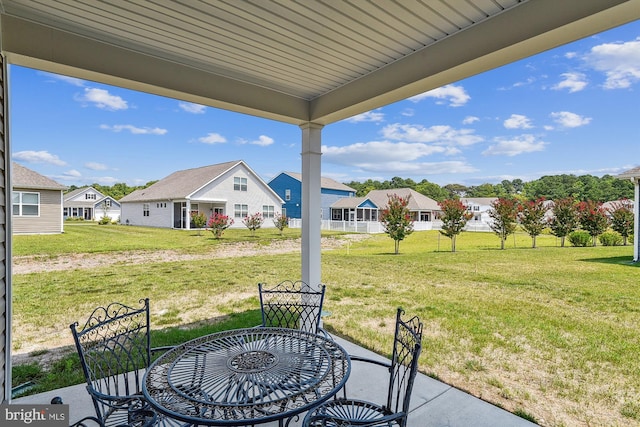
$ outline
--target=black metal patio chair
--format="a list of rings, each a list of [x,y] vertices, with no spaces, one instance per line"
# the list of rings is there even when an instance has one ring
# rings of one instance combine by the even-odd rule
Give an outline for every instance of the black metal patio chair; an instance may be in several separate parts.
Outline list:
[[[115,302],[105,307],[99,307],[95,309],[81,328],[77,322],[70,325],[87,385],[87,389],[92,399],[98,422],[102,427],[123,426],[178,425],[180,424],[154,413],[142,395],[141,388],[144,373],[150,364],[152,352],[166,351],[169,347],[151,349],[150,342],[149,311],[149,299],[143,299],[141,308],[134,308]],[[88,418],[80,421],[84,424],[92,419]]]
[[[363,426],[372,427],[391,426],[406,427],[407,418],[413,385],[418,367],[418,360],[421,350],[422,330],[423,326],[418,317],[415,316],[406,321],[402,320],[403,310],[399,308],[397,312],[392,358],[390,363],[355,356],[351,356],[351,360],[376,364],[388,368],[389,372],[389,383],[386,403],[381,405],[371,402],[347,398],[346,386],[344,396],[327,402],[309,412],[303,420],[303,426],[317,427],[322,426],[332,427]]]
[[[258,283],[263,327],[278,327],[304,330],[313,333],[321,333],[326,336],[330,335],[321,327],[321,317],[326,285],[320,285],[319,290],[314,290],[302,281],[285,281],[271,287],[263,283]]]

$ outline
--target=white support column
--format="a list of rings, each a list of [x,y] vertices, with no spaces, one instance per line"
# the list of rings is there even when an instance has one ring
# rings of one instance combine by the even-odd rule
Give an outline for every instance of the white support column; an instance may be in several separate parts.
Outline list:
[[[191,203],[190,199],[187,199],[186,202],[186,211],[184,216],[185,216],[186,225],[185,225],[184,229],[189,230],[190,230],[190,225],[191,207]]]
[[[634,254],[633,261],[637,263],[640,259],[640,177],[636,177],[634,180],[635,187],[634,202]]]
[[[300,126],[302,130],[302,241],[301,255],[302,279],[312,289],[318,289],[321,282],[321,131],[324,126],[313,123],[306,123]]]

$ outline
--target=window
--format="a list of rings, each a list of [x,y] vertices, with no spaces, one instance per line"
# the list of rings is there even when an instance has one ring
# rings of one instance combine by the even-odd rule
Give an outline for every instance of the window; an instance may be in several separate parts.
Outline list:
[[[285,217],[287,216],[286,212],[286,208],[283,208],[281,214],[284,218]]]
[[[108,208],[112,207],[111,206],[111,200],[109,199],[105,199],[103,202],[104,206]]]
[[[291,199],[291,191],[290,189],[286,189],[285,192],[285,201],[290,201]]]
[[[85,195],[85,199],[88,200],[96,200],[96,194],[94,193],[86,193]]]
[[[263,218],[274,218],[275,216],[275,210],[274,206],[264,205],[263,206]]]
[[[13,203],[12,211],[14,216],[39,216],[40,194],[31,192],[12,192],[12,205]]]
[[[237,218],[244,218],[248,216],[248,205],[244,204],[234,204],[234,217]]]
[[[234,177],[234,191],[247,191],[247,178],[239,177]]]
[[[150,216],[150,204],[148,203],[144,203],[143,206],[143,216],[147,216],[146,217]]]
[[[480,210],[480,206],[473,206],[473,211],[478,211]]]

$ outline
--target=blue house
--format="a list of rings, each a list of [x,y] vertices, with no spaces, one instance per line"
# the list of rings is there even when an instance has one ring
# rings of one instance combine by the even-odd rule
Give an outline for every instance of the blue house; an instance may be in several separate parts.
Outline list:
[[[290,218],[301,218],[302,190],[302,175],[299,173],[287,172],[282,172],[268,183],[269,187],[279,195],[284,201],[282,208],[282,214]],[[331,206],[340,199],[347,197],[355,197],[356,190],[330,178],[321,177],[321,199],[322,219],[327,220],[331,219]]]

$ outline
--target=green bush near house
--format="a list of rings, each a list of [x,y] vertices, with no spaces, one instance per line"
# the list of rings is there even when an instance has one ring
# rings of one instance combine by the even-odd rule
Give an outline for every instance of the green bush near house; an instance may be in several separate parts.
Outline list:
[[[568,239],[571,245],[575,247],[584,247],[592,245],[592,238],[588,232],[580,230],[572,232],[568,235]]]
[[[619,246],[623,244],[623,239],[621,235],[617,232],[613,231],[608,231],[599,236],[600,243],[604,246]]]

